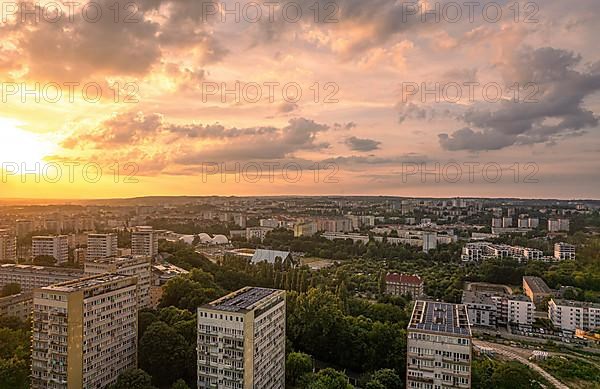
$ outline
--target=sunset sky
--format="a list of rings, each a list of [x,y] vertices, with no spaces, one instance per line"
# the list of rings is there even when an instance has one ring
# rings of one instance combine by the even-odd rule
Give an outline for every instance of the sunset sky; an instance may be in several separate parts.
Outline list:
[[[91,6],[85,1],[75,8],[50,6],[35,7],[2,0],[0,63],[2,78],[0,113],[1,198],[95,198],[165,195],[370,194],[374,195],[575,198],[600,198],[600,47],[599,0],[518,2],[510,1],[481,1],[471,10],[461,2],[420,1],[421,11],[411,3],[386,0],[301,0],[274,2],[272,10],[261,2],[235,1],[213,3],[191,0],[119,2],[117,14],[114,0],[100,0]],[[416,91],[406,95],[409,85],[423,86],[434,92],[436,83],[453,97],[459,84],[463,95],[459,101]],[[483,178],[481,167],[502,168],[502,177],[496,180],[493,171]],[[41,174],[22,175],[24,168],[34,171],[37,163]],[[478,83],[469,99],[467,83]],[[479,162],[471,180],[467,167]],[[431,172],[423,177],[415,170],[425,167]],[[236,166],[245,173],[236,181]],[[438,8],[439,20],[429,11]],[[258,85],[263,96],[254,98]],[[500,87],[502,97],[492,96]],[[256,166],[263,168],[257,180]]]

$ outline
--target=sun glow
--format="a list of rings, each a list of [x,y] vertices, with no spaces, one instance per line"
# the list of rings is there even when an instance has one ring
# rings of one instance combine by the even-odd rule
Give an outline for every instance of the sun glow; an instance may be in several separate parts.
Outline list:
[[[19,164],[24,163],[29,164],[42,163],[45,157],[51,154],[57,146],[45,137],[22,129],[23,123],[12,119],[0,118],[0,133],[2,137],[0,141],[0,162],[5,163],[15,163]]]

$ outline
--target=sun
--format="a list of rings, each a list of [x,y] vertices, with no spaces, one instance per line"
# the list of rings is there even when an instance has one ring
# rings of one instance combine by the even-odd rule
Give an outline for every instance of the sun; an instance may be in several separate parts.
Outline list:
[[[31,167],[37,163],[43,164],[45,157],[52,154],[56,147],[54,143],[44,137],[44,136],[22,129],[25,124],[14,119],[0,118],[0,133],[3,137],[0,141],[0,162],[4,163],[31,164]]]

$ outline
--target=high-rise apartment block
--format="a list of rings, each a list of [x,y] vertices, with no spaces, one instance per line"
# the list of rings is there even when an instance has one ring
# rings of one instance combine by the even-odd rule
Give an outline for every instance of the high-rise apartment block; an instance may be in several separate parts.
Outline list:
[[[548,231],[551,232],[568,232],[570,228],[570,224],[569,219],[549,219],[548,222]]]
[[[12,234],[10,230],[4,229],[0,229],[0,261],[3,262],[16,261],[17,256],[16,253],[17,240],[16,236]]]
[[[135,256],[147,256],[153,258],[158,254],[158,240],[156,235],[152,227],[148,226],[138,226],[132,231],[131,244],[131,254]]]
[[[15,226],[16,234],[19,238],[23,237],[33,232],[34,228],[33,221],[29,220],[21,219],[17,220],[16,221]]]
[[[88,260],[92,260],[100,258],[115,256],[117,255],[117,234],[113,233],[99,234],[93,233],[95,234],[87,234],[87,247],[85,256]]]
[[[34,291],[32,341],[32,366],[31,389],[72,389],[81,388],[100,389],[112,384],[123,371],[137,367],[137,278],[114,274],[105,274],[99,276],[89,277],[49,286]]]
[[[51,256],[55,258],[58,263],[64,263],[68,261],[68,250],[69,248],[67,235],[54,235],[50,236],[34,236],[32,239],[32,254],[33,258],[40,256]]]
[[[286,307],[285,292],[280,290],[252,287],[246,287],[208,304],[198,308],[198,388],[280,389],[285,387],[285,323]]]
[[[142,256],[130,256],[126,257],[107,257],[90,260],[86,259],[84,263],[84,271],[86,275],[97,275],[107,273],[114,273],[124,275],[137,277],[138,293],[138,298],[139,308],[151,308],[151,303],[150,292],[152,272],[151,261],[150,257]]]
[[[471,388],[471,367],[472,353],[471,332],[468,321],[467,310],[464,305],[420,300],[416,302],[408,328],[407,351],[407,388],[421,388],[425,389],[446,388]]]

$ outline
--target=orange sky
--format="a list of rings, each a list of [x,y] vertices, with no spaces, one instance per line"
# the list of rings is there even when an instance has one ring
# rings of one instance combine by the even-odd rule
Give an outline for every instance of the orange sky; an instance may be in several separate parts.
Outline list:
[[[440,21],[400,3],[381,0],[321,2],[317,21],[311,1],[277,3],[271,21],[265,5],[255,21],[247,2],[240,2],[239,21],[209,2],[157,0],[123,8],[117,15],[109,5],[115,1],[99,1],[104,13],[96,19],[85,2],[71,11],[64,3],[59,10],[41,1],[36,22],[4,1],[0,30],[0,70],[2,74],[0,114],[0,150],[2,198],[93,198],[191,194],[380,194],[414,196],[600,197],[598,116],[600,81],[600,57],[593,39],[600,31],[593,17],[600,9],[598,1],[583,0],[571,5],[555,0],[540,3],[537,10],[523,9],[517,18],[502,0],[502,19],[493,21],[476,9],[472,21],[465,14],[453,24],[442,0]],[[297,21],[281,13],[283,9],[303,9]],[[438,3],[421,1],[424,10]],[[457,85],[462,98],[452,100]],[[496,180],[493,173],[500,167],[501,177]],[[466,96],[473,82],[473,99]],[[419,88],[406,95],[408,85]],[[226,1],[228,9],[235,9],[234,2]]]

